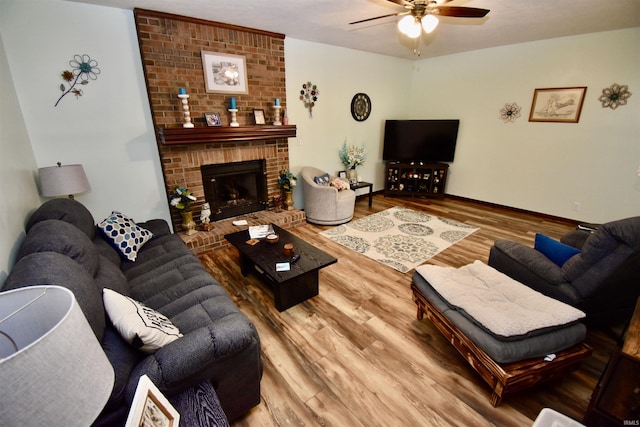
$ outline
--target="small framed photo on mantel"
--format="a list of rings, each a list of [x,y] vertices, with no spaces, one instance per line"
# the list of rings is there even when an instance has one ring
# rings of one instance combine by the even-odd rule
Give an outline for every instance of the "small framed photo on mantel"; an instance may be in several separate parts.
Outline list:
[[[529,120],[531,122],[547,122],[570,123],[578,123],[579,121],[582,108],[587,87],[567,87],[565,88],[553,88],[535,89]]]
[[[204,113],[205,119],[207,126],[221,126],[220,114],[216,112],[212,112],[214,113]]]
[[[254,109],[253,112],[254,112],[255,124],[258,125],[262,125],[266,124],[265,118],[265,114],[263,109]]]

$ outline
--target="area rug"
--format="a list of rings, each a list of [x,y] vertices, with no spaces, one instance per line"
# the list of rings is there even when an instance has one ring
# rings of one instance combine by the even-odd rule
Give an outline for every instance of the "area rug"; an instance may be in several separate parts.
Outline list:
[[[479,228],[406,208],[394,207],[380,212],[322,232],[320,234],[348,248],[404,273],[421,264],[457,242],[475,232]]]

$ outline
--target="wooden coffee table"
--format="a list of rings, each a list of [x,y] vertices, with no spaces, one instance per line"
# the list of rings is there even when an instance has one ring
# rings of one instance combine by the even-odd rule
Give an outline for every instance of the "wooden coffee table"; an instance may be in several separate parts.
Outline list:
[[[273,289],[275,306],[279,311],[283,311],[291,307],[317,295],[319,291],[319,270],[337,262],[336,258],[317,248],[276,225],[272,224],[275,233],[279,235],[279,240],[275,244],[262,240],[253,246],[247,243],[250,238],[248,229],[225,235],[225,239],[238,249],[240,256],[240,265],[243,276],[247,276],[251,271],[259,276],[263,282]],[[276,264],[290,261],[291,257],[283,255],[283,246],[287,243],[292,243],[296,254],[300,255],[298,261],[290,265],[290,271],[276,271]]]

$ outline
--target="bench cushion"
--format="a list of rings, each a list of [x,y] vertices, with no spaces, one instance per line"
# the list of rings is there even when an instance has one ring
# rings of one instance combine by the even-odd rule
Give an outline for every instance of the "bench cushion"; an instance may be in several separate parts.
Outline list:
[[[466,336],[485,352],[493,360],[498,363],[511,363],[537,357],[541,357],[567,349],[583,341],[586,336],[587,328],[581,323],[573,323],[565,327],[517,340],[505,341],[499,339],[447,304],[424,278],[416,271],[413,276],[413,283],[423,296],[433,304],[452,323]]]
[[[419,266],[416,270],[435,290],[452,309],[467,317],[501,340],[516,340],[544,333],[549,330],[563,327],[585,317],[584,313],[564,303],[546,296],[512,279],[480,261],[458,268],[429,265]]]

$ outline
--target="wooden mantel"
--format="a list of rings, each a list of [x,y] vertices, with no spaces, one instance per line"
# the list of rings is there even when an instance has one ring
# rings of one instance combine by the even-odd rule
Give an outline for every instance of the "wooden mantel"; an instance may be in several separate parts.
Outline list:
[[[184,128],[158,128],[158,139],[162,144],[169,145],[178,145],[208,143],[239,142],[243,141],[284,139],[292,137],[296,137],[296,125],[283,125],[279,126],[267,125],[256,125],[254,126],[244,126],[236,127],[226,126],[206,127]]]

